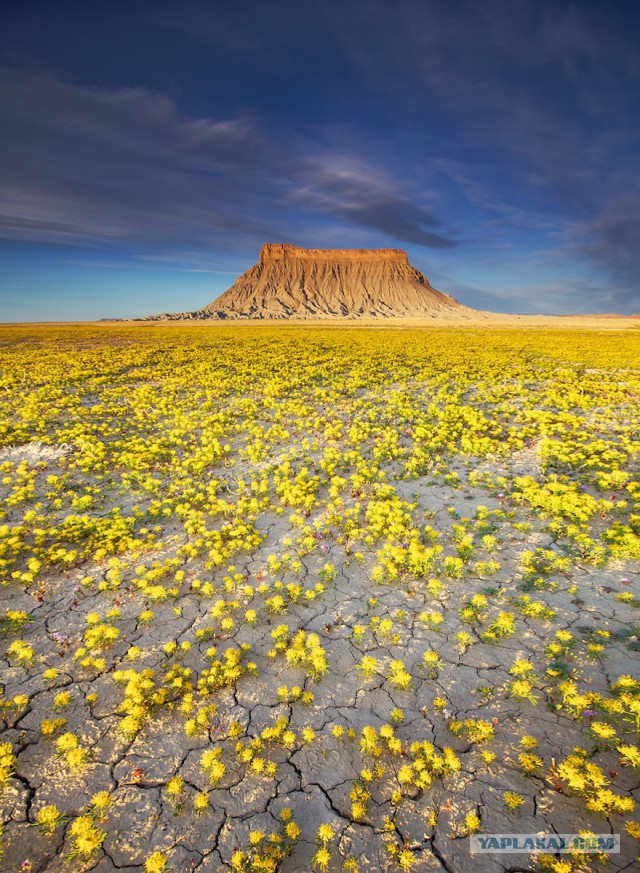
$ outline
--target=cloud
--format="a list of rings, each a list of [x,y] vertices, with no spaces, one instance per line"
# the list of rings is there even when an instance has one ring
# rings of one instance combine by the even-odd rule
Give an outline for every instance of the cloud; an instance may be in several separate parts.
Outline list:
[[[345,12],[346,25],[340,29],[345,47],[372,89],[387,97],[385,123],[426,144],[424,165],[440,172],[465,199],[464,234],[468,250],[471,237],[484,237],[485,251],[480,257],[500,261],[502,254],[484,235],[490,219],[527,250],[553,251],[561,276],[569,263],[574,273],[595,274],[592,282],[553,280],[543,305],[570,309],[584,305],[593,310],[638,307],[640,295],[640,181],[637,161],[639,134],[637,95],[640,88],[640,62],[633,27],[613,10],[594,4],[533,4],[525,0],[463,0],[447,8],[428,0],[411,0],[391,8],[381,0],[372,0],[371,13],[361,25],[353,8]],[[381,31],[385,34],[385,65],[380,65],[377,44]],[[473,214],[477,219],[475,233],[469,221]],[[424,136],[427,129],[441,132]]]
[[[237,250],[272,238],[293,239],[303,218],[312,223],[330,216],[336,223],[336,236],[343,222],[402,241],[430,247],[445,247],[453,243],[423,228],[438,221],[428,210],[415,207],[389,184],[376,182],[374,169],[370,178],[345,180],[319,166],[306,154],[304,142],[286,146],[264,132],[254,118],[213,119],[184,117],[169,98],[140,88],[112,90],[77,87],[51,77],[5,73],[0,86],[0,111],[4,133],[0,154],[7,175],[0,190],[0,236],[9,239],[72,244],[94,241],[159,248],[165,246],[195,249],[225,247]],[[316,194],[296,201],[297,213],[292,214],[289,192],[307,188]]]
[[[525,284],[510,283],[508,287],[491,287],[459,282],[449,277],[444,282],[448,292],[471,307],[486,311],[529,315],[544,314],[553,315],[619,313],[631,314],[638,311],[637,300],[628,299],[606,281],[586,278],[574,278],[545,282]]]
[[[387,181],[375,175],[371,168],[359,168],[340,167],[341,161],[335,159],[331,163],[339,166],[319,165],[306,173],[307,184],[292,196],[292,200],[305,203],[343,218],[356,225],[382,232],[391,238],[434,249],[454,248],[458,244],[452,239],[425,229],[440,225],[440,221],[430,208],[415,205],[405,196],[400,195]]]
[[[380,111],[397,138],[399,128],[426,143],[425,164],[432,158],[465,164],[467,175],[491,188],[496,203],[504,202],[572,215],[601,208],[613,167],[624,166],[637,173],[637,95],[640,61],[633,37],[620,26],[613,14],[595,4],[542,4],[519,0],[462,0],[447,7],[432,0],[408,0],[392,7],[383,0],[371,0],[369,16],[359,16],[357,5],[345,9],[340,29],[344,47],[372,91],[379,94]],[[380,64],[380,34],[384,34],[384,64]]]
[[[629,194],[616,199],[608,204],[593,221],[585,223],[575,234],[582,236],[576,248],[589,258],[607,273],[617,278],[629,303],[635,302],[636,307],[640,307],[640,195]]]
[[[101,90],[75,87],[48,77],[8,74],[3,77],[0,100],[4,134],[1,149],[6,175],[0,194],[0,219],[4,237],[49,242],[73,242],[91,239],[114,241],[209,244],[216,233],[263,233],[267,229],[248,215],[250,189],[258,184],[255,171],[263,164],[265,148],[247,120],[188,120],[179,115],[170,99],[141,89]]]
[[[177,265],[172,258],[158,259],[160,263],[155,263],[150,259],[124,260],[125,261],[107,260],[83,259],[70,258],[65,263],[86,267],[97,267],[101,269],[111,269],[131,271],[136,270],[147,272],[152,271],[164,272],[203,273],[227,276],[236,276],[238,271],[227,271],[202,267],[187,267]]]

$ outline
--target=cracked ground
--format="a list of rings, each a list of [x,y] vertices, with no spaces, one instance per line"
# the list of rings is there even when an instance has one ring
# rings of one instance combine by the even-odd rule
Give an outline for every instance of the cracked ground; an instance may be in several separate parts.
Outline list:
[[[326,871],[637,870],[640,786],[640,641],[639,332],[631,331],[184,326],[110,326],[3,328],[0,335],[2,406],[0,422],[0,655],[2,659],[0,765],[3,871]],[[470,834],[572,834],[620,834],[621,852],[614,854],[470,854]]]

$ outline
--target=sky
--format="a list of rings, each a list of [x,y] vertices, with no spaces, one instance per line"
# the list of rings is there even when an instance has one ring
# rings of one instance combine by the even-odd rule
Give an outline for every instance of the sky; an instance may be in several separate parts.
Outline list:
[[[315,248],[403,248],[435,287],[480,310],[528,313],[640,313],[640,5],[622,0],[339,0],[135,2],[3,1],[0,49],[0,321],[85,320],[197,309],[209,303],[257,260],[264,242],[283,242]]]

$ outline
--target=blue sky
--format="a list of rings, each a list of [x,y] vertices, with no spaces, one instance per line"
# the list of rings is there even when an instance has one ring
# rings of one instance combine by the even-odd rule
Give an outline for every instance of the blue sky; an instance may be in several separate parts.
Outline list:
[[[633,3],[497,0],[422,0],[326,2],[147,2],[103,4],[4,0],[0,54],[0,321],[57,320],[119,317],[198,308],[210,302],[256,261],[263,242],[284,242],[313,247],[402,247],[436,287],[477,308],[508,312],[640,312],[640,11]]]

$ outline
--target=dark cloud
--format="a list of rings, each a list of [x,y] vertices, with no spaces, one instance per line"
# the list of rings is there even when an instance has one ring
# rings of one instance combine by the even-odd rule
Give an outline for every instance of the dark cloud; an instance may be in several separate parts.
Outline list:
[[[317,197],[297,200],[297,208],[305,207],[307,218],[319,212],[397,240],[439,249],[453,243],[423,229],[438,222],[428,210],[415,208],[389,184],[381,185],[374,176],[342,186],[332,174],[320,171],[301,145],[285,147],[263,133],[256,121],[247,117],[224,120],[185,118],[169,98],[140,89],[111,90],[79,88],[48,77],[5,74],[0,89],[0,109],[5,133],[0,150],[6,176],[0,192],[0,235],[10,239],[70,243],[91,239],[157,246],[208,247],[254,245],[274,236],[291,239],[297,225],[287,195],[312,183]]]
[[[638,310],[633,307],[633,297],[611,286],[610,282],[589,278],[575,278],[524,284],[512,281],[502,288],[458,282],[450,277],[444,277],[440,287],[446,287],[447,291],[470,306],[484,311],[533,315],[541,314],[556,315],[614,313],[624,312],[630,315]]]
[[[247,120],[188,120],[179,115],[170,99],[138,89],[111,91],[78,88],[48,77],[4,75],[0,95],[4,134],[0,153],[6,173],[0,194],[3,235],[10,238],[69,243],[84,238],[138,242],[210,244],[219,231],[262,235],[267,229],[249,213],[250,193],[261,188],[260,170],[268,159],[267,148]]]
[[[555,249],[555,258],[565,269],[570,262],[584,274],[590,266],[600,278],[573,286],[562,279],[550,284],[550,294],[540,305],[562,309],[578,305],[582,293],[589,311],[640,306],[640,182],[637,159],[640,142],[640,58],[637,43],[639,17],[620,17],[615,7],[592,4],[531,3],[526,0],[463,0],[446,8],[437,3],[409,0],[391,9],[381,0],[375,0],[361,39],[351,39],[357,28],[356,12],[346,13],[348,25],[341,30],[345,46],[373,87],[382,92],[404,117],[412,120],[417,137],[429,117],[451,136],[448,150],[437,140],[431,147],[431,162],[463,193],[469,204],[495,216],[504,228],[527,232],[531,245]],[[372,47],[381,28],[387,35],[384,69]],[[501,256],[494,249],[493,256],[498,264]]]
[[[640,310],[640,195],[627,195],[613,201],[593,220],[580,229],[579,233],[582,238],[576,247],[608,274],[614,276],[618,280],[621,290],[629,303],[634,303]]]
[[[356,225],[379,231],[394,239],[434,249],[451,248],[457,246],[454,240],[425,229],[440,225],[440,221],[430,208],[415,205],[406,197],[399,195],[393,187],[382,179],[375,177],[371,168],[364,166],[350,166],[340,169],[319,165],[307,173],[308,185],[296,192],[294,199],[341,217]]]

